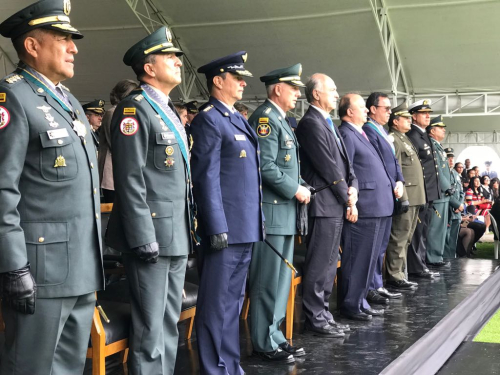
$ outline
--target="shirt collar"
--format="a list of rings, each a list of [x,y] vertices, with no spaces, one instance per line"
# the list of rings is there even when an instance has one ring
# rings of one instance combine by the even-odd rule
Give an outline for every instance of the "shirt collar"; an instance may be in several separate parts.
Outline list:
[[[223,102],[218,99],[215,100],[217,100],[222,104],[232,113],[236,112],[235,111],[234,107],[230,106],[227,104]]]
[[[286,114],[281,107],[280,107],[274,102],[270,99],[268,97],[268,101],[275,106],[283,118],[284,119],[286,118]]]
[[[421,127],[416,124],[411,124],[413,125],[419,130],[423,133],[426,133],[426,130],[421,128]]]
[[[60,82],[56,85],[49,79],[44,75],[30,66],[26,65],[26,67],[41,78],[45,84],[49,86],[49,88],[53,91],[57,91],[61,93],[66,97],[62,84]],[[57,87],[60,90],[56,90]]]
[[[170,99],[169,96],[164,93],[160,90],[149,84],[146,84],[150,87],[160,96],[160,98],[164,100],[167,105]]]
[[[321,113],[325,119],[326,119],[330,117],[330,114],[324,110],[314,105],[310,104],[311,108],[312,107]]]
[[[358,131],[361,135],[364,132],[362,128],[363,127],[360,127],[352,123],[347,121],[348,125],[349,124],[357,130],[355,131]]]

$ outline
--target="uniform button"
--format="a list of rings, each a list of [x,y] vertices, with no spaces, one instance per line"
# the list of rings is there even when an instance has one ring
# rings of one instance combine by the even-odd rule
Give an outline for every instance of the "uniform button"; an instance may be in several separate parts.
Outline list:
[[[260,154],[260,150],[259,151],[258,149],[257,154]]]
[[[277,204],[278,203],[277,200],[274,200],[274,204]]]
[[[259,166],[258,170],[260,173],[261,170]]]
[[[60,145],[63,144],[63,140],[59,140],[56,142]]]
[[[45,241],[44,237],[39,237],[38,241],[39,243],[43,243]]]
[[[93,163],[91,161],[90,166],[92,170],[94,167]]]
[[[156,213],[152,213],[151,215],[152,217],[156,217]]]
[[[97,190],[95,187],[93,190],[94,196],[97,192]]]
[[[96,219],[99,219],[99,215],[97,214],[95,214]]]
[[[86,143],[86,139],[85,141],[84,139],[83,144],[86,145],[87,141]]]
[[[259,185],[259,187],[262,191],[262,185]]]

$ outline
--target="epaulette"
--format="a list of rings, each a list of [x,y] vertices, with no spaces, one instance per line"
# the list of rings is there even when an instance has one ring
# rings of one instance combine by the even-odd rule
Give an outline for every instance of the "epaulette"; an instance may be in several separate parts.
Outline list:
[[[135,102],[136,101],[139,102],[143,100],[144,98],[145,97],[141,94],[140,94],[134,97]]]
[[[23,79],[24,79],[24,77],[18,74],[14,74],[7,76],[5,79],[6,82],[10,84],[13,84]]]
[[[270,107],[268,107],[264,112],[265,114],[269,114],[271,112],[272,108]]]
[[[215,107],[212,105],[210,105],[203,109],[204,112],[208,112],[209,111],[213,108]]]
[[[70,92],[70,89],[65,86],[61,84],[59,85],[65,90],[69,92]]]

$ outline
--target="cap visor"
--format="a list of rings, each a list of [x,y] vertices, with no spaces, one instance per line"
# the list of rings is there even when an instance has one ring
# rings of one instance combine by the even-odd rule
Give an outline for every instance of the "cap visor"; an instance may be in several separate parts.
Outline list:
[[[230,72],[233,73],[237,75],[249,77],[253,77],[252,73],[247,70],[237,70]]]
[[[174,47],[163,49],[160,51],[158,52],[165,53],[175,53],[175,55],[179,57],[180,56],[184,55],[184,52],[177,48]]]
[[[293,80],[292,81],[288,81],[284,82],[287,83],[293,86],[302,87],[306,87],[305,84],[304,85],[301,81]]]
[[[420,109],[415,112],[433,112],[433,110],[429,108],[425,109]]]
[[[73,35],[73,39],[82,39],[84,36],[75,28],[71,25],[67,23],[53,23],[49,24],[40,26],[42,28],[53,30],[65,33],[71,34]]]

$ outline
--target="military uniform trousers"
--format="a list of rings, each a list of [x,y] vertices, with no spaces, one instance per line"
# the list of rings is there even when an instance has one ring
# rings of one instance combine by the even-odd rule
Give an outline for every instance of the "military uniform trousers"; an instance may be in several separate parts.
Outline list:
[[[408,212],[398,215],[392,217],[392,226],[386,253],[386,271],[387,279],[395,281],[406,279],[407,267],[407,251],[418,221],[419,206],[410,206]]]
[[[285,317],[291,281],[292,271],[274,252],[265,242],[258,242],[253,245],[252,258],[249,269],[251,336],[253,349],[260,352],[267,352],[276,350],[280,344],[285,343],[286,339],[279,328]],[[287,259],[293,261],[294,235],[267,235],[266,239]]]
[[[391,219],[385,227],[385,231],[382,235],[382,240],[379,250],[378,248],[379,253],[376,265],[374,272],[374,275],[372,279],[368,290],[376,290],[383,287],[383,278],[382,274],[386,251],[391,233],[392,221],[392,216]]]
[[[383,217],[379,218],[359,218],[356,223],[345,221],[343,228],[341,244],[342,248],[342,253],[340,294],[340,310],[344,312],[357,314],[370,306],[366,300],[366,296],[373,278],[378,259],[379,259],[379,253],[387,227],[391,225],[391,217]]]
[[[303,288],[303,308],[306,320],[310,325],[319,328],[324,327],[333,317],[329,310],[329,300],[332,292],[337,269],[338,258],[344,218],[316,217],[310,217],[308,226],[309,230],[306,241],[307,249],[304,267],[304,272],[302,284]]]
[[[7,307],[2,307],[2,312],[5,323],[5,340],[0,359],[0,375],[81,375],[84,369],[86,353],[88,346],[92,319],[95,306],[95,292],[83,295],[72,297],[37,299],[35,314],[31,315],[19,313]]]
[[[210,240],[207,238],[202,240],[198,255],[198,266],[200,274],[200,285],[198,293],[197,308],[195,321],[200,371],[200,375],[239,375],[244,373],[240,366],[239,318],[244,296],[246,279],[251,258],[253,243],[237,244],[230,244],[228,248],[217,251],[210,250]]]
[[[187,260],[187,256],[160,256],[155,264],[147,263],[132,254],[122,254],[129,284],[131,299],[131,315],[132,321],[129,339],[129,354],[128,367],[130,375],[166,375],[174,373],[175,362],[178,342],[178,331],[177,324],[179,319],[182,302],[182,292],[184,283]]]
[[[434,209],[438,211],[441,217],[440,217],[434,212],[431,217],[429,224],[427,239],[427,262],[431,263],[442,262],[446,241],[447,230],[449,210],[449,200],[444,202],[438,201],[440,202],[434,201],[433,204]]]
[[[426,252],[428,229],[431,218],[435,214],[434,210],[429,203],[428,203],[420,207],[418,214],[418,218],[414,233],[407,251],[407,258],[408,274],[417,274],[422,272],[427,269],[426,262]]]
[[[446,239],[445,250],[443,254],[443,258],[450,259],[456,258],[456,254],[458,239],[460,228],[461,218],[453,219],[455,218],[450,218],[448,222],[447,232]]]

